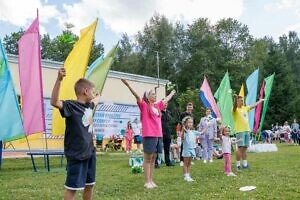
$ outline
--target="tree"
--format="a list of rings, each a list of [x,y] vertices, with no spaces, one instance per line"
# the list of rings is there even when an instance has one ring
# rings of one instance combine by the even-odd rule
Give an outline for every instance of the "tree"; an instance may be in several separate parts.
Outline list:
[[[136,36],[136,40],[138,44],[137,49],[139,57],[140,72],[147,76],[157,77],[157,51],[159,55],[160,78],[170,79],[169,78],[174,76],[177,62],[175,53],[171,50],[177,45],[173,43],[180,41],[175,39],[175,33],[173,25],[170,23],[166,17],[158,15],[154,15],[150,20],[144,27],[143,31],[138,32]]]
[[[65,60],[73,48],[73,46],[79,37],[75,35],[72,31],[68,29],[68,28],[72,27],[67,23],[67,30],[63,30],[62,34],[58,35],[53,39],[50,38],[49,34],[44,34],[41,38],[41,55],[42,59],[46,59],[61,62]],[[4,42],[7,53],[11,54],[18,55],[18,41],[25,32],[21,29],[20,31],[11,33],[11,35],[6,35],[4,38]],[[89,63],[90,64],[100,56],[104,53],[104,46],[100,43],[97,44],[94,39],[90,56]]]
[[[14,32],[10,35],[6,35],[3,40],[5,49],[6,49],[6,53],[11,54],[18,55],[18,41],[24,33],[25,31],[22,29],[21,28],[18,32]]]
[[[222,68],[228,70],[230,74],[232,80],[232,88],[240,88],[241,84],[244,82],[246,74],[250,74],[252,70],[249,70],[246,66],[245,59],[250,48],[252,44],[252,37],[249,32],[249,30],[247,26],[231,18],[223,19],[218,22],[215,26],[216,36],[219,42],[221,48],[221,52],[223,59],[222,65],[219,66],[219,71]]]
[[[126,34],[122,34],[119,47],[116,56],[115,60],[112,65],[111,69],[124,72],[130,73],[134,73],[138,74],[139,66],[138,61],[138,56],[136,52],[134,50],[134,44],[130,44],[132,43],[128,35]]]
[[[274,42],[270,44],[269,49],[268,58],[264,64],[263,68],[262,73],[265,77],[275,73],[275,77],[272,89],[269,105],[267,112],[267,116],[265,122],[265,127],[269,128],[272,123],[277,122],[282,123],[287,120],[291,118],[291,114],[293,109],[290,102],[292,95],[292,82],[293,80],[291,76],[291,67],[288,63],[287,59],[281,50],[279,45]]]

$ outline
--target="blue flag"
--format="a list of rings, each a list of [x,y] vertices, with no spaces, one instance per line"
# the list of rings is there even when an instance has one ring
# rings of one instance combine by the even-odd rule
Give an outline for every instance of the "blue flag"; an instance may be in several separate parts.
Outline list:
[[[8,67],[7,58],[5,54],[4,48],[0,39],[0,128],[0,139],[4,142],[10,141],[24,137],[24,132],[20,110],[18,102],[10,72]]]
[[[251,105],[255,103],[257,98],[258,79],[259,73],[259,69],[257,69],[247,78],[246,83],[247,90],[248,92],[246,98],[246,105]],[[252,109],[248,114],[249,126],[252,132],[254,125],[255,109]]]

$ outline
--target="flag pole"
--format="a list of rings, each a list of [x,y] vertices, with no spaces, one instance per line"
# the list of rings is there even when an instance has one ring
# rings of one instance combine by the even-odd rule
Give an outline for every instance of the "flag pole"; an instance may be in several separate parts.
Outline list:
[[[3,144],[1,140],[0,141],[0,169],[1,171],[2,161],[2,152]]]
[[[43,134],[45,139],[45,145],[46,147],[45,151],[48,151],[48,147],[47,134],[45,130],[45,118],[44,120],[44,130]],[[41,62],[41,51],[39,51],[40,53],[38,54],[39,56],[40,67],[42,67]],[[39,45],[39,49],[40,47],[40,34],[38,30],[38,34],[39,40],[38,39]],[[37,16],[39,22],[39,12],[37,7]],[[43,110],[43,116],[45,116],[44,109]],[[41,74],[40,74],[41,76],[43,75]],[[43,99],[43,94],[42,97]],[[38,24],[39,26],[39,23]],[[41,84],[42,86],[42,83]]]

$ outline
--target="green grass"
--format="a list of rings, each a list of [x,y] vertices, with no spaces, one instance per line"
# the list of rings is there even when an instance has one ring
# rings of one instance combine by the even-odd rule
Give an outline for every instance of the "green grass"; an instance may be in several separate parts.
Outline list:
[[[97,159],[97,172],[96,183],[94,191],[94,199],[300,199],[299,177],[300,171],[300,147],[280,144],[278,152],[266,153],[248,153],[248,159],[251,169],[237,172],[238,177],[228,177],[223,174],[223,165],[224,160],[217,160],[213,163],[205,164],[196,160],[191,173],[196,182],[188,183],[183,181],[182,169],[178,164],[174,167],[165,167],[164,165],[159,169],[155,169],[154,179],[159,188],[152,190],[147,190],[143,188],[143,174],[131,174],[130,167],[128,167],[128,160],[129,156],[125,154],[121,155],[114,153],[98,155]],[[51,173],[47,172],[43,165],[43,158],[36,159],[38,172],[32,172],[31,160],[27,158],[9,159],[4,159],[2,169],[0,172],[0,199],[25,199],[62,199],[64,190],[63,186],[66,174],[65,169],[59,167],[59,157],[51,157]],[[239,187],[253,185],[257,187],[255,190],[247,192],[240,192]],[[81,192],[78,192],[76,199],[81,199]]]

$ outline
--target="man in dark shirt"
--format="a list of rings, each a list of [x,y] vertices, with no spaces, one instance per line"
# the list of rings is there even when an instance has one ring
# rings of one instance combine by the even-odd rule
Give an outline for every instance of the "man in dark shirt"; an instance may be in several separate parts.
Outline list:
[[[182,127],[181,122],[182,122],[183,118],[187,116],[191,116],[193,118],[194,124],[195,126],[196,124],[195,118],[194,118],[192,113],[193,111],[193,104],[192,102],[188,102],[186,107],[186,111],[180,114],[179,122],[181,127]],[[182,152],[183,146],[183,142],[181,142],[180,155],[180,166],[183,166],[183,161]],[[182,133],[182,128],[181,128],[179,132],[178,131],[177,136],[181,137]]]
[[[172,138],[170,129],[169,124],[169,123],[171,119],[171,115],[169,111],[167,109],[167,105],[166,103],[165,108],[162,112],[161,122],[162,122],[163,141],[164,150],[164,154],[165,162],[167,166],[173,166],[175,165],[171,163],[170,158],[170,153],[169,155],[170,150],[171,138]]]

